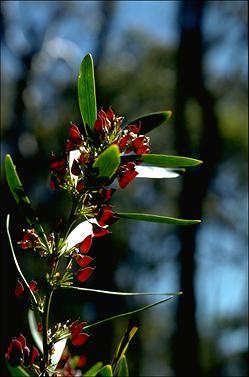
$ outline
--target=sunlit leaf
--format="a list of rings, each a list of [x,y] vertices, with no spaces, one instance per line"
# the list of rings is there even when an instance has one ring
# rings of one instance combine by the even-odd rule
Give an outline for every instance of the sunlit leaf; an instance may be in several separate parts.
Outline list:
[[[138,173],[137,177],[136,175],[136,179],[139,178],[175,178],[179,176],[182,171],[178,172],[177,171],[172,169],[159,167],[151,166],[137,165],[135,168],[135,169]]]
[[[37,329],[37,324],[34,312],[30,309],[29,308],[28,315],[28,321],[31,333],[36,344],[40,351],[43,353],[43,345],[41,332],[40,334]]]
[[[91,54],[87,54],[82,61],[78,77],[78,98],[80,110],[83,122],[85,126],[88,125],[92,130],[97,117],[97,110],[95,88],[94,67],[93,60]]]
[[[60,360],[66,345],[67,339],[62,339],[57,342],[56,341],[53,345],[54,352],[52,354],[51,358],[51,362],[50,371],[52,372],[56,370],[57,365]]]
[[[130,321],[127,329],[118,346],[113,359],[112,364],[112,365],[114,372],[116,372],[120,358],[125,355],[125,353],[129,345],[131,340],[134,336],[136,333],[138,329],[137,320],[133,319],[130,320]]]
[[[155,215],[148,214],[134,213],[122,213],[118,212],[120,213],[115,213],[115,215],[121,218],[125,218],[140,221],[144,221],[160,223],[168,224],[181,225],[191,225],[200,223],[200,220],[193,220],[181,219],[170,217]]]
[[[164,155],[158,154],[145,154],[143,155],[131,155],[123,156],[122,159],[124,160],[137,161],[145,163],[146,165],[150,165],[163,168],[181,168],[195,166],[199,165],[203,162],[200,160],[187,157],[179,156]]]
[[[38,218],[35,215],[31,206],[30,201],[24,190],[23,186],[17,173],[16,168],[11,157],[8,153],[5,157],[5,171],[6,177],[9,187],[16,202],[19,206],[29,225],[33,227],[37,232],[39,236],[43,241],[49,251],[49,248],[47,242],[46,236],[42,227],[39,222]]]
[[[113,373],[112,366],[108,364],[109,365],[106,365],[100,369],[97,375],[97,376],[106,377],[112,377],[113,375]]]
[[[89,221],[85,220],[85,221],[80,222],[69,234],[66,239],[64,245],[61,250],[62,253],[72,248],[83,241],[84,239],[93,234],[93,227],[91,223]]]
[[[23,369],[23,368],[19,366],[20,367],[12,367],[6,359],[6,363],[9,371],[11,375],[11,376],[16,377],[30,377],[30,374]]]
[[[70,286],[61,284],[60,287],[61,288],[78,290],[79,291],[90,292],[95,293],[112,295],[123,296],[146,296],[150,295],[169,296],[178,296],[182,294],[182,292],[181,291],[168,293],[162,292],[127,292],[111,291],[95,289],[80,287],[70,285],[72,286]]]
[[[94,161],[93,167],[97,172],[97,177],[110,178],[111,178],[116,171],[120,164],[121,159],[120,158],[120,154],[119,149],[117,145],[113,144],[114,145],[109,146],[105,151],[101,153],[95,162]]]
[[[170,117],[172,113],[171,111],[160,111],[162,112],[157,112],[148,114],[140,117],[136,119],[133,121],[129,122],[129,125],[134,124],[138,124],[140,121],[141,127],[139,133],[140,134],[144,134],[148,132],[157,127],[168,120]]]
[[[102,368],[103,364],[102,362],[98,362],[95,364],[83,374],[83,377],[95,377],[101,368]]]
[[[128,377],[129,375],[129,370],[127,360],[125,355],[122,355],[120,358],[120,359],[117,366],[118,373],[117,374],[118,377]]]
[[[14,250],[10,233],[9,228],[9,224],[10,216],[8,213],[6,220],[6,230],[10,247],[11,251],[14,261],[16,268],[19,274],[22,281],[26,287],[31,297],[31,299],[35,305],[37,305],[37,301],[35,296],[28,283],[20,267],[15,254]]]
[[[139,309],[132,310],[132,311],[119,314],[116,315],[99,321],[91,324],[84,327],[84,329],[87,329],[101,325],[104,323],[115,320],[119,318],[121,318],[133,315],[146,310],[163,303],[173,298],[175,296],[171,296],[169,297],[164,299],[153,303],[139,308]]]

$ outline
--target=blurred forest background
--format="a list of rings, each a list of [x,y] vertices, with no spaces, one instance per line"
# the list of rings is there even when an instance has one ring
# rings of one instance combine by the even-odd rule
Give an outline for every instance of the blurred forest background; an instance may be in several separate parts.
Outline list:
[[[6,152],[11,153],[21,178],[41,221],[49,233],[59,216],[66,216],[69,204],[65,196],[51,191],[49,187],[49,165],[51,152],[60,153],[66,140],[70,121],[80,123],[76,81],[81,60],[88,51],[92,54],[95,64],[98,107],[106,109],[111,105],[114,111],[128,120],[150,112],[172,109],[173,115],[169,122],[150,133],[152,150],[156,153],[184,155],[202,159],[205,163],[200,167],[191,169],[182,177],[172,180],[141,180],[133,182],[127,189],[114,194],[114,204],[118,210],[123,210],[203,219],[200,226],[179,229],[173,226],[121,220],[112,226],[112,235],[95,242],[91,255],[96,256],[97,270],[87,286],[102,289],[144,291],[185,291],[183,296],[145,312],[139,316],[140,328],[128,351],[131,374],[142,376],[248,376],[247,355],[248,342],[247,213],[247,154],[248,150],[247,119],[248,92],[247,29],[247,1],[1,1],[1,162]],[[3,171],[2,177],[1,286],[1,371],[7,375],[2,361],[11,337],[22,331],[28,338],[28,326],[23,305],[15,300],[14,291],[17,275],[6,239],[5,224],[6,213],[11,213],[11,231],[15,240],[20,240],[24,221],[7,189]],[[52,308],[52,319],[61,321],[80,315],[82,320],[94,321],[152,302],[153,298],[147,299],[123,299],[64,292],[58,294]],[[117,320],[93,331],[90,340],[80,351],[86,355],[90,364],[99,360],[108,362],[127,324],[127,320]],[[29,280],[35,278],[42,285],[41,276],[45,269],[31,253],[23,252],[16,247],[18,259]]]

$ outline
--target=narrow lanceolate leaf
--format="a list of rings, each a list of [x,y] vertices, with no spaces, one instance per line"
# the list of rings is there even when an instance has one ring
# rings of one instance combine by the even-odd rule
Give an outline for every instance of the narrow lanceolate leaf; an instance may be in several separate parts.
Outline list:
[[[8,213],[6,221],[6,229],[9,243],[14,261],[15,264],[18,272],[22,281],[26,287],[29,293],[34,304],[37,305],[37,301],[35,296],[28,283],[24,275],[23,274],[21,269],[16,258],[13,246],[9,229],[9,224],[10,216]]]
[[[203,162],[200,160],[187,157],[179,156],[164,155],[158,154],[146,154],[144,155],[137,155],[123,156],[122,159],[127,160],[136,161],[134,162],[139,161],[145,163],[146,165],[150,165],[163,168],[181,168],[195,166],[199,165]]]
[[[116,319],[134,315],[138,313],[146,310],[153,307],[165,302],[168,301],[174,297],[175,296],[171,296],[167,298],[166,298],[148,305],[142,307],[138,309],[132,311],[119,314],[102,320],[86,326],[85,325],[84,329],[88,329],[93,327],[98,326],[104,323],[115,320]]]
[[[79,291],[94,293],[103,294],[113,295],[122,296],[147,296],[151,295],[160,296],[178,296],[182,294],[182,291],[168,293],[162,292],[124,292],[114,291],[110,291],[95,289],[80,287],[70,285],[72,286],[70,286],[61,284],[60,287],[61,288],[78,290]],[[91,259],[93,258],[88,257]]]
[[[116,171],[120,164],[121,159],[120,158],[120,154],[119,149],[117,145],[113,144],[100,154],[96,161],[94,162],[93,167],[96,171],[97,177],[102,178],[111,178]]]
[[[20,367],[12,367],[6,359],[6,363],[11,376],[16,377],[29,377],[30,375],[29,373],[25,371],[22,367],[18,366]]]
[[[29,199],[24,190],[23,186],[17,173],[16,168],[11,157],[8,153],[5,158],[5,168],[6,178],[11,192],[16,202],[19,206],[29,225],[33,227],[37,232],[39,236],[47,247],[48,251],[49,249],[47,242],[47,239],[43,229],[34,213]]]
[[[35,342],[37,346],[41,352],[42,354],[43,352],[43,344],[42,337],[41,333],[38,332],[36,319],[34,313],[31,309],[29,309],[28,316],[28,321],[31,333]]]
[[[115,373],[115,375],[118,368],[118,365],[120,361],[120,358],[125,355],[125,353],[129,345],[132,338],[133,338],[137,331],[138,329],[137,322],[138,321],[131,318],[127,329],[118,346],[112,361],[112,366]]]
[[[148,114],[140,117],[129,123],[129,125],[133,124],[137,124],[140,123],[141,127],[139,133],[140,134],[144,134],[148,132],[157,127],[168,120],[170,117],[172,113],[171,111],[160,111],[162,112],[157,112]]]
[[[193,220],[181,219],[170,217],[155,215],[148,214],[134,213],[115,213],[115,216],[117,216],[121,218],[125,218],[134,220],[161,223],[169,224],[182,225],[190,225],[197,224],[201,222],[200,220]]]
[[[51,358],[51,362],[50,371],[53,372],[55,371],[58,364],[60,360],[66,345],[67,339],[62,339],[53,344],[53,352]]]
[[[95,364],[89,369],[84,373],[82,377],[95,377],[101,368],[102,368],[103,364],[102,362],[98,362]]]
[[[125,355],[122,355],[120,358],[120,359],[117,366],[118,371],[117,376],[120,377],[127,377],[129,376],[129,372],[127,360]]]
[[[178,171],[176,170],[178,169],[172,169],[159,167],[151,166],[137,165],[135,168],[136,172],[138,172],[138,174],[135,179],[140,178],[175,178],[179,176],[182,172],[182,169]]]
[[[109,365],[106,365],[100,369],[97,375],[97,376],[106,377],[112,377],[113,375],[113,373],[112,366],[108,364]]]
[[[94,69],[93,60],[91,54],[87,54],[82,61],[78,77],[78,98],[80,110],[83,122],[85,126],[88,125],[92,130],[97,117],[97,110],[96,99],[95,86]]]

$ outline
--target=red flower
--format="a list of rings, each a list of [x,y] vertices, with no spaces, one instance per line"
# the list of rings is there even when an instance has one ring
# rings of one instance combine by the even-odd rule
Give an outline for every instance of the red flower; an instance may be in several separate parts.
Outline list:
[[[16,367],[22,364],[24,360],[23,348],[21,342],[16,339],[12,339],[12,340],[6,354],[6,357],[8,361],[12,367]]]
[[[80,270],[76,273],[76,275],[77,279],[82,283],[86,281],[92,274],[95,269],[96,268],[91,267],[87,267]]]
[[[75,258],[77,262],[80,267],[85,267],[90,264],[93,260],[94,259],[89,256],[77,254]]]
[[[118,177],[120,188],[124,188],[137,176],[138,172],[136,172],[135,168],[136,164],[133,162],[129,162],[127,163],[121,167],[121,171],[119,173]]]
[[[19,279],[18,279],[16,284],[15,291],[15,296],[18,298],[22,296],[24,292],[24,288],[22,283],[21,283]]]
[[[69,133],[70,141],[77,146],[79,146],[81,144],[83,139],[78,128],[75,124],[71,123]]]
[[[30,354],[30,351],[26,343],[26,338],[21,334],[20,334],[17,339],[13,338],[8,348],[6,355],[6,357],[8,361],[12,367],[16,367],[22,365],[28,366],[38,362],[39,360],[39,353],[36,347],[32,347],[32,351]]]
[[[104,226],[109,225],[113,223],[117,220],[114,216],[114,214],[111,210],[111,206],[106,204],[105,204],[101,206],[97,219],[98,223],[101,227]]]
[[[82,333],[81,331],[85,326],[88,323],[84,322],[80,322],[77,320],[76,320],[69,326],[69,330],[71,333],[71,341],[74,346],[80,346],[84,344],[89,337],[89,334],[85,333]]]
[[[29,229],[23,234],[23,238],[21,242],[20,242],[22,250],[23,249],[34,248],[40,244],[40,242],[39,238],[34,229]]]
[[[89,235],[80,243],[79,248],[80,253],[87,253],[90,249],[92,244],[92,240],[93,236],[91,235]]]
[[[31,280],[31,283],[30,281],[29,286],[31,290],[31,291],[35,292],[33,291],[37,291],[37,282],[35,280]]]

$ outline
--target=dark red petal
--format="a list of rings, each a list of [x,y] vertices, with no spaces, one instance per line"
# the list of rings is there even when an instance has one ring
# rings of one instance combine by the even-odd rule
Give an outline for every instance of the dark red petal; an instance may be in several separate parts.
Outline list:
[[[77,324],[71,329],[70,329],[72,337],[74,337],[79,334],[82,329],[86,326],[87,322],[81,322]]]
[[[76,257],[76,260],[79,266],[81,267],[85,267],[90,264],[93,260],[94,259],[90,257],[85,255],[83,256],[78,254]]]
[[[136,124],[132,125],[129,125],[128,127],[129,131],[130,131],[136,134],[140,131],[141,127],[141,124],[136,125]]]
[[[63,159],[64,160],[59,160],[52,163],[51,163],[50,167],[57,172],[61,172],[65,169],[66,163],[67,162]]]
[[[69,133],[70,139],[71,141],[77,145],[81,144],[82,140],[82,137],[78,128],[75,124],[72,123],[70,127]]]
[[[119,179],[119,182],[120,188],[125,188],[137,175],[139,173],[134,170],[135,171],[128,171],[130,170],[126,171]]]
[[[77,362],[77,366],[78,368],[82,368],[86,365],[87,361],[87,357],[84,355],[80,355],[78,360]]]
[[[69,326],[69,329],[71,333],[74,331],[75,327],[79,324],[79,320],[77,320],[73,321]]]
[[[103,198],[107,200],[109,200],[113,194],[116,190],[111,188],[107,189],[105,189],[105,188],[101,190],[100,193]]]
[[[118,144],[121,150],[123,150],[128,144],[129,138],[130,140],[130,135],[128,134],[124,136],[118,141]]]
[[[37,326],[37,330],[40,334],[41,333],[43,332],[43,328],[42,323],[38,323]]]
[[[30,363],[31,365],[37,362],[38,362],[38,361],[40,357],[39,351],[38,351],[36,347],[33,346],[32,349]]]
[[[80,346],[84,344],[87,340],[89,338],[89,334],[83,333],[81,333],[77,335],[71,339],[72,344],[75,346]]]
[[[114,117],[114,113],[110,107],[109,108],[107,111],[106,116],[108,120],[113,121]]]
[[[18,279],[16,284],[15,291],[15,296],[18,298],[22,296],[24,292],[24,288],[22,284]]]
[[[76,176],[78,176],[81,172],[80,166],[79,166],[78,162],[74,159],[71,169],[71,173]]]
[[[86,281],[91,275],[95,269],[96,268],[89,267],[87,267],[83,269],[78,271],[76,275],[77,279],[82,283]]]
[[[31,290],[32,292],[33,290],[33,292],[37,290],[37,282],[35,280],[31,280],[30,284],[29,282],[29,286]]]
[[[143,143],[145,138],[144,136],[140,136],[138,137],[135,139],[134,139],[132,143],[133,147],[137,148],[141,146]]]
[[[85,185],[83,181],[79,181],[76,186],[76,190],[79,192],[80,192],[84,189]]]
[[[56,182],[54,177],[52,175],[50,182],[50,187],[53,191],[54,190],[56,189],[56,183],[54,182]]]
[[[16,339],[12,339],[11,343],[8,349],[6,356],[9,362],[12,367],[16,367],[22,364],[23,360],[23,352],[21,343],[17,340]]]
[[[29,365],[30,361],[30,351],[28,347],[26,345],[23,349],[24,359],[24,365],[27,366]]]
[[[140,155],[141,154],[148,154],[150,151],[150,149],[147,145],[143,145],[141,146],[136,150],[136,154]]]
[[[91,235],[87,236],[83,241],[83,242],[80,243],[79,248],[80,252],[83,253],[87,253],[89,250],[92,244],[92,240],[93,236]]]
[[[26,345],[26,338],[21,334],[20,334],[17,339],[21,344],[23,349],[25,346],[26,348],[27,343]]]
[[[102,205],[100,212],[100,213],[97,220],[98,220],[99,225],[102,226],[108,225],[113,222],[112,221],[114,214],[111,210],[111,206],[107,205]]]
[[[110,232],[108,229],[99,227],[97,227],[93,229],[94,236],[96,237],[100,237],[104,236],[111,233]]]
[[[105,123],[104,119],[99,115],[98,114],[97,120],[95,122],[94,128],[96,132],[100,133],[103,130]]]

